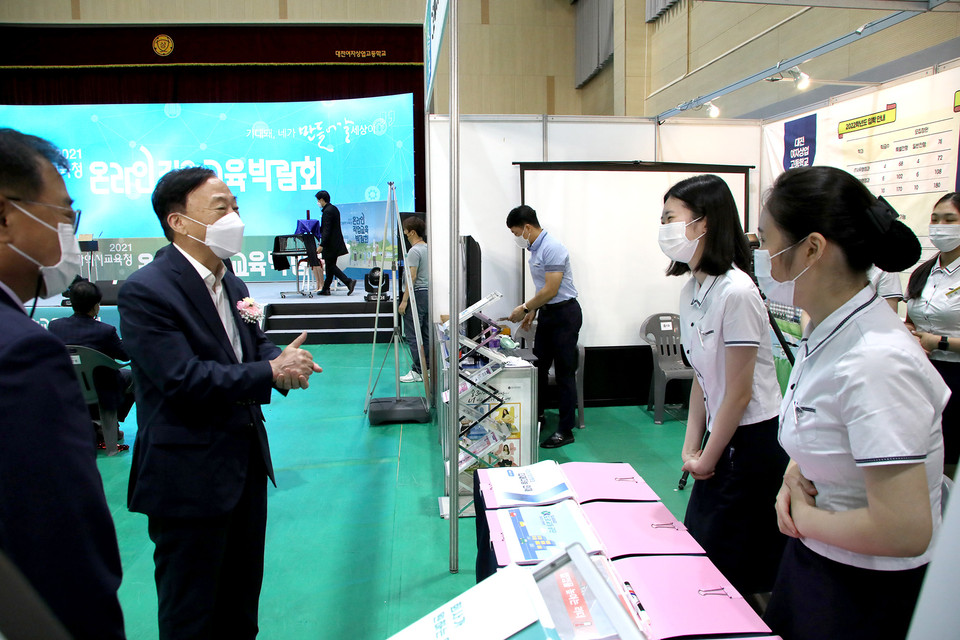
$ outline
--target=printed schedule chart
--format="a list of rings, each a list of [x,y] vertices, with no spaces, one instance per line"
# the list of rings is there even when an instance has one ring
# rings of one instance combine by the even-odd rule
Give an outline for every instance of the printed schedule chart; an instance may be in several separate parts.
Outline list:
[[[848,162],[846,169],[861,180],[875,195],[888,197],[943,193],[951,190],[957,173],[957,155],[956,151],[957,135],[953,118],[944,118],[915,125],[895,128],[890,130],[869,130],[847,137],[843,137],[845,157],[863,159],[858,162]]]

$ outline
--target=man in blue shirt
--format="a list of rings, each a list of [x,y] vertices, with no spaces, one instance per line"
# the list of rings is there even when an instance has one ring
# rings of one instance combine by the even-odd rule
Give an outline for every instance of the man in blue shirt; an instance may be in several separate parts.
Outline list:
[[[522,327],[529,328],[539,312],[534,344],[539,380],[538,385],[541,407],[549,369],[554,365],[559,393],[559,426],[555,433],[540,445],[545,448],[560,447],[574,442],[575,409],[577,401],[576,384],[576,373],[578,365],[578,337],[582,322],[582,312],[577,299],[577,291],[573,283],[569,253],[560,241],[541,228],[535,210],[525,204],[511,210],[505,222],[519,246],[530,251],[528,262],[532,278],[537,289],[534,296],[514,309],[508,319],[513,322],[521,322]]]

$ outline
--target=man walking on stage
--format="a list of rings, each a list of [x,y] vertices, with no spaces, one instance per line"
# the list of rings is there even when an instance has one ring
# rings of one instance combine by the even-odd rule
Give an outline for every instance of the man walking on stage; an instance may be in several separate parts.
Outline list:
[[[348,287],[348,296],[353,293],[357,281],[347,277],[337,265],[337,258],[348,253],[342,234],[340,214],[338,208],[330,203],[330,195],[325,189],[314,194],[322,210],[321,223],[321,245],[318,249],[324,262],[325,276],[322,289],[317,294],[322,295],[331,295],[330,289],[334,276]]]

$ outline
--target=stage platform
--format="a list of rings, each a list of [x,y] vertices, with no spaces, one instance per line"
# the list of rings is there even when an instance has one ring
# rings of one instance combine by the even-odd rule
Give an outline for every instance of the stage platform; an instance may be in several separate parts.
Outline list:
[[[353,294],[348,296],[345,286],[333,290],[330,296],[309,296],[295,292],[293,282],[286,281],[247,283],[250,296],[265,308],[264,330],[271,340],[280,345],[287,344],[305,330],[308,334],[306,344],[343,344],[371,343],[375,332],[378,342],[389,342],[393,332],[393,303],[391,299],[380,303],[379,320],[377,316],[377,303],[365,300],[361,281]],[[55,318],[70,315],[70,308],[61,304],[60,296],[38,302],[35,317],[42,325]],[[119,326],[119,317],[114,306],[106,303],[112,302],[105,298],[100,315],[102,320]],[[26,305],[29,312],[33,301]]]

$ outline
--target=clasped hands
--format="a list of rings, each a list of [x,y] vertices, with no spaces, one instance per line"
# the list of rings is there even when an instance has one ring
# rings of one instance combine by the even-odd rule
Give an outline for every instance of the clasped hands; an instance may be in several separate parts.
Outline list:
[[[688,472],[693,476],[695,480],[707,480],[715,474],[714,466],[709,466],[701,459],[702,449],[694,452],[682,452],[682,458],[683,462],[682,471]]]
[[[798,510],[807,507],[816,507],[815,497],[818,492],[813,482],[803,476],[798,465],[791,463],[785,472],[782,486],[777,496],[775,505],[779,528],[782,533],[793,538],[803,538],[794,520]]]
[[[313,356],[309,351],[300,348],[307,337],[307,332],[302,332],[297,338],[284,348],[280,355],[270,362],[273,374],[273,380],[276,387],[281,390],[300,389],[306,389],[309,385],[308,379],[311,374],[322,372],[322,368],[313,361]]]
[[[918,341],[921,347],[928,356],[929,356],[931,352],[939,348],[939,336],[928,332],[918,331],[914,323],[906,322],[905,326]]]

